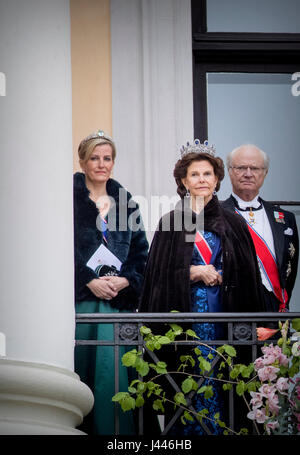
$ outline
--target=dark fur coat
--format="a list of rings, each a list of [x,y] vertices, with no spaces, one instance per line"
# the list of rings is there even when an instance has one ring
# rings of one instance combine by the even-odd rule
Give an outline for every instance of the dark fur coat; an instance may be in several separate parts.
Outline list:
[[[169,312],[173,310],[184,312],[190,312],[190,267],[193,248],[193,241],[186,241],[186,235],[192,233],[193,240],[196,232],[195,227],[190,233],[188,228],[176,230],[175,223],[177,217],[183,217],[187,210],[183,210],[180,202],[179,208],[162,217],[152,242],[146,267],[143,290],[138,311],[145,312]],[[223,282],[221,287],[222,297],[222,312],[251,312],[264,311],[260,276],[254,246],[245,221],[241,217],[222,208],[216,196],[204,208],[204,229],[220,236],[223,256]],[[167,224],[166,217],[170,217],[170,230],[164,230],[163,226]],[[191,219],[194,224],[197,216],[191,212]]]
[[[132,310],[136,309],[143,281],[143,274],[148,252],[148,244],[137,204],[132,204],[132,196],[115,180],[109,179],[107,183],[107,192],[114,202],[110,210],[114,212],[115,230],[107,230],[108,247],[118,258],[123,263],[119,275],[128,279],[130,286],[120,291],[118,295],[109,302],[116,308]],[[75,258],[75,301],[92,300],[98,300],[85,284],[98,276],[95,271],[85,265],[103,241],[103,236],[98,224],[99,213],[95,203],[89,197],[89,192],[85,184],[85,175],[79,172],[74,174],[74,236]],[[140,229],[131,229],[130,220],[136,222]]]

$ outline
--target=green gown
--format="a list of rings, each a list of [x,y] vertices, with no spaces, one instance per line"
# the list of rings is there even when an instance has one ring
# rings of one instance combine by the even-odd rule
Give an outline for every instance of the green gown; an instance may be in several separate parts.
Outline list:
[[[120,435],[132,435],[136,434],[132,411],[123,412],[117,403],[112,402],[112,397],[115,393],[114,374],[114,350],[113,346],[86,346],[80,345],[75,347],[75,372],[79,375],[81,380],[89,386],[94,395],[94,406],[92,410],[79,428],[88,434],[99,435],[111,435],[115,434],[114,421],[114,414],[116,405],[119,409],[120,425]],[[113,340],[113,324],[109,323],[102,324],[88,323],[89,324],[78,323],[76,327],[76,332],[75,336],[76,340]],[[84,301],[76,302],[75,307],[76,313],[115,313],[120,311],[112,306],[106,301],[98,300],[96,301]],[[128,385],[132,378],[128,378],[128,368],[121,365],[121,357],[128,350],[132,349],[133,347],[120,346],[119,373],[119,391],[127,391]]]

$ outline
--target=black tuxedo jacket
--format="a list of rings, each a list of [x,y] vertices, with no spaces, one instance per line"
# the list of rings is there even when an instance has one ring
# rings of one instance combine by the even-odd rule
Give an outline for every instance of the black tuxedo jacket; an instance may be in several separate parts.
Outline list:
[[[296,278],[298,265],[299,247],[299,242],[297,226],[295,216],[292,212],[287,211],[260,198],[269,220],[273,236],[276,257],[280,278],[281,286],[287,291],[288,297],[287,308],[288,308]],[[232,195],[229,198],[221,203],[224,208],[231,211],[235,211],[235,201]],[[275,216],[274,212],[281,212],[284,216],[283,218],[284,222],[277,222]]]

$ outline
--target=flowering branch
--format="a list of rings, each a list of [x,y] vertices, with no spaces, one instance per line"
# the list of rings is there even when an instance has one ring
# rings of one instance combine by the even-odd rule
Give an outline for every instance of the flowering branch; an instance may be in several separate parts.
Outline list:
[[[120,392],[111,399],[119,403],[124,412],[144,405],[146,399],[154,395],[153,409],[164,412],[164,405],[166,401],[182,408],[183,412],[181,422],[185,425],[187,421],[194,421],[193,416],[202,422],[203,418],[215,422],[224,429],[224,433],[245,434],[248,430],[242,429],[237,433],[222,422],[218,412],[213,416],[208,416],[209,411],[206,409],[196,412],[188,408],[185,394],[190,392],[203,393],[206,399],[212,397],[214,392],[211,385],[202,385],[200,389],[195,379],[200,378],[223,383],[223,390],[229,390],[234,386],[237,394],[243,398],[248,409],[247,417],[252,420],[258,434],[260,434],[257,424],[262,424],[266,434],[281,434],[285,433],[294,434],[300,431],[300,380],[293,380],[294,376],[300,372],[300,342],[298,341],[291,346],[291,341],[287,336],[289,328],[289,320],[283,324],[279,321],[279,330],[258,327],[257,332],[258,340],[266,340],[276,333],[281,331],[281,338],[277,341],[277,345],[269,344],[261,348],[263,355],[247,366],[242,364],[233,365],[233,359],[236,355],[236,351],[232,346],[224,345],[217,348],[201,342],[195,332],[189,329],[185,333],[182,328],[175,324],[170,324],[171,329],[164,335],[154,335],[149,327],[141,327],[140,331],[144,338],[146,348],[152,351],[159,349],[164,345],[174,342],[178,336],[186,335],[186,341],[190,337],[198,339],[197,347],[193,349],[193,355],[180,356],[181,363],[177,371],[168,371],[166,362],[149,363],[144,360],[142,351],[131,350],[122,357],[123,366],[134,367],[143,379],[148,375],[151,367],[157,373],[147,381],[133,380],[127,392]],[[161,386],[154,381],[167,374],[174,374],[186,376],[181,385],[181,392],[176,393],[173,399],[167,397]],[[216,370],[216,366],[212,367],[211,361],[216,353],[220,358],[219,373],[216,378],[211,376],[212,370]],[[198,367],[200,374],[185,372],[187,366],[195,367],[195,357],[199,363]],[[292,324],[293,330],[300,331],[300,319],[293,319]],[[225,367],[229,368],[229,379],[225,379],[221,370]],[[209,350],[209,354],[205,358],[199,346]],[[249,404],[245,394],[250,394]],[[290,394],[292,383],[293,387]]]

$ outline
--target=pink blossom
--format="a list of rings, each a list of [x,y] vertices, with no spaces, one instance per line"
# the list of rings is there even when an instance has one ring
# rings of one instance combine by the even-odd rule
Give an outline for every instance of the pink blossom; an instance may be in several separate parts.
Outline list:
[[[278,421],[274,420],[276,421],[270,421],[266,423],[266,430],[269,435],[271,433],[270,430],[275,430],[273,429],[279,428],[279,424]]]
[[[277,372],[281,371],[277,368],[272,366],[266,366],[258,370],[258,375],[260,380],[263,381],[272,381],[276,379],[277,377]]]
[[[274,385],[264,384],[259,388],[259,390],[264,397],[268,398],[270,394],[277,392]]]
[[[268,345],[270,346],[265,346],[261,348],[262,352],[265,354],[263,358],[264,364],[267,365],[273,364],[276,360],[278,360],[280,365],[287,366],[288,364],[288,360],[285,354],[283,354],[281,349],[278,345],[274,346],[273,345],[273,344]]]
[[[263,398],[261,393],[255,392],[250,392],[251,397],[252,395],[252,400],[251,398],[250,403],[253,407],[254,408],[258,408],[262,406],[263,405],[262,398]]]
[[[247,415],[248,418],[252,420],[256,420],[259,423],[264,423],[267,418],[265,408],[262,409],[254,408],[252,412],[251,410]]]
[[[289,378],[287,378],[279,377],[276,383],[276,387],[279,392],[284,392],[284,390],[288,390],[289,386]]]
[[[256,371],[257,371],[265,366],[265,364],[263,358],[264,357],[261,357],[257,358],[254,362],[254,366]]]
[[[268,396],[268,398],[269,410],[276,415],[278,415],[280,407],[281,406],[278,406],[279,399],[277,395],[276,394],[272,394]]]

